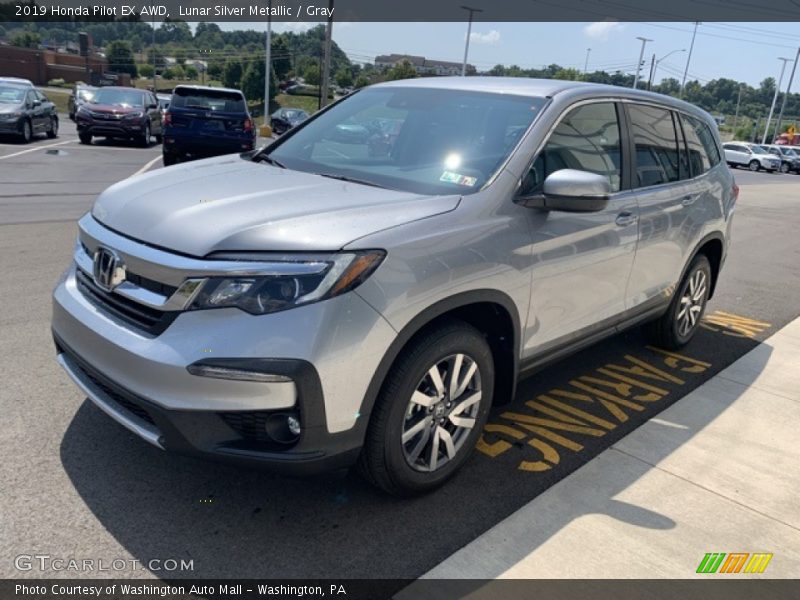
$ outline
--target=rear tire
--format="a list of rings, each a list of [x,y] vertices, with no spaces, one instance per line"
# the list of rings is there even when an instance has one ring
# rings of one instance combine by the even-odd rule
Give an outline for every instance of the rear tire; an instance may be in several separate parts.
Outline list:
[[[388,493],[401,496],[409,496],[428,492],[444,484],[468,459],[475,447],[491,406],[494,384],[494,363],[491,350],[483,335],[476,328],[456,319],[443,322],[410,342],[395,361],[385,380],[371,416],[358,467],[360,472],[367,480]],[[451,382],[451,373],[456,373],[456,383]]]
[[[92,134],[80,133],[79,136],[80,144],[91,145],[92,141]]]
[[[163,135],[161,134],[159,134],[154,136],[157,144],[162,144],[163,140]]]
[[[789,172],[790,170],[790,166],[786,163],[782,163],[780,168],[780,172],[785,174]]]
[[[162,160],[165,167],[174,165],[179,161],[176,155],[172,153],[166,153],[166,152],[162,154]]]
[[[753,160],[748,163],[748,167],[750,171],[755,172],[757,172],[761,167],[759,161],[755,160]]]
[[[676,350],[687,344],[695,334],[698,329],[708,301],[712,279],[711,267],[707,257],[703,254],[698,254],[692,261],[675,293],[666,313],[657,320],[647,324],[646,329],[649,336],[657,346],[670,350]]]

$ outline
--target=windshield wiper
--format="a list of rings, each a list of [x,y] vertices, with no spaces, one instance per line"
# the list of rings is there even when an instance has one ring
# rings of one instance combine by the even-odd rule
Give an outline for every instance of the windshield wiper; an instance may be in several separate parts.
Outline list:
[[[265,162],[274,166],[285,169],[287,167],[279,161],[265,154],[257,154],[253,159],[254,161],[259,162]]]
[[[337,174],[325,173],[315,173],[318,175],[324,177],[342,181],[360,184],[379,188],[386,189],[386,187],[376,183],[370,181]]]

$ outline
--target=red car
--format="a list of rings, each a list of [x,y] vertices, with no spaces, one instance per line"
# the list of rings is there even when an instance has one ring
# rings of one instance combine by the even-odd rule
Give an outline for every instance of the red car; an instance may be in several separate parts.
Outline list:
[[[104,87],[97,90],[91,100],[80,107],[75,115],[78,133],[81,143],[90,144],[93,137],[119,138],[137,140],[142,146],[148,146],[153,135],[158,143],[161,143],[163,134],[162,123],[162,114],[155,94],[149,91],[123,87]]]

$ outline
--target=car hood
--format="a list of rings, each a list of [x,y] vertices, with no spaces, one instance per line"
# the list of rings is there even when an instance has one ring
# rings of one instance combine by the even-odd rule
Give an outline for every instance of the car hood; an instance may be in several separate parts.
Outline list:
[[[202,257],[216,251],[297,251],[338,250],[357,239],[384,229],[454,210],[460,201],[460,196],[425,196],[335,180],[312,174],[252,162],[234,155],[187,163],[129,178],[110,187],[98,197],[92,210],[93,217],[108,227],[131,238],[192,256]]]
[[[0,105],[0,114],[6,113],[17,112],[21,111],[23,108],[23,104],[16,104],[4,103]]]

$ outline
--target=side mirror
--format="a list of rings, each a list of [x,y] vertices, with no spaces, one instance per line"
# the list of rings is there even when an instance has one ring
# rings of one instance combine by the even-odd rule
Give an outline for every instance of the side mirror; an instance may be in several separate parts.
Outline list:
[[[157,109],[158,107],[158,105],[156,104],[150,104],[146,107],[149,109]]]
[[[41,106],[42,102],[38,100],[34,100],[32,103],[32,107],[35,108]]]
[[[608,177],[590,172],[572,169],[563,169],[552,173],[545,179],[541,193],[518,197],[515,202],[525,207],[568,212],[596,212],[602,210],[607,206],[612,189]]]

